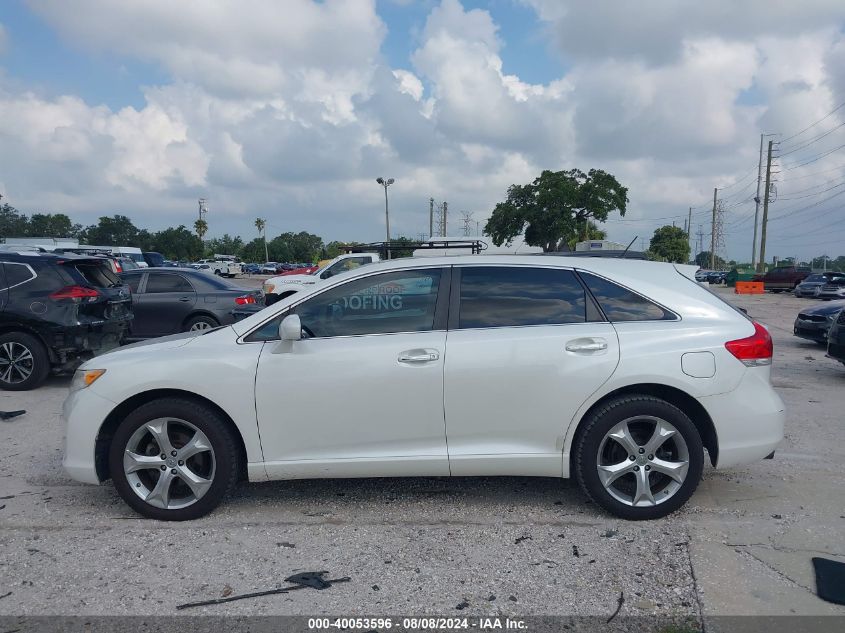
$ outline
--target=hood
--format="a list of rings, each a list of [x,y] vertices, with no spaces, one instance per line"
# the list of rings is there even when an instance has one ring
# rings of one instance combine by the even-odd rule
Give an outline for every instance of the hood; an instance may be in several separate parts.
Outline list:
[[[834,301],[815,307],[802,310],[799,314],[818,315],[826,316],[841,311],[845,306],[845,302],[841,301]]]
[[[209,332],[207,329],[205,332],[200,331],[188,332],[150,339],[138,342],[113,349],[106,353],[99,355],[94,359],[88,361],[86,365],[92,364],[92,366],[96,365],[98,359],[108,356],[110,361],[117,355],[128,355],[140,352],[145,353],[160,350],[177,348],[186,345],[199,336]]]

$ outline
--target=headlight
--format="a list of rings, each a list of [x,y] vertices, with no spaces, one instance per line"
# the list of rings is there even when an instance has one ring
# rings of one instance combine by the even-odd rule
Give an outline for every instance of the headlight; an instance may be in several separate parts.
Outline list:
[[[85,369],[87,370],[78,369],[74,374],[70,387],[71,392],[77,391],[88,387],[101,377],[106,371],[105,369]]]

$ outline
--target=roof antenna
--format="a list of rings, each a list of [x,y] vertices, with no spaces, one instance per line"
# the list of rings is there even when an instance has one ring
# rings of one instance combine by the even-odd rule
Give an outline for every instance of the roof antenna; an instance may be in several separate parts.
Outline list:
[[[631,246],[636,240],[639,236],[635,236],[628,245],[620,256],[620,258],[625,258],[626,253],[627,253]]]

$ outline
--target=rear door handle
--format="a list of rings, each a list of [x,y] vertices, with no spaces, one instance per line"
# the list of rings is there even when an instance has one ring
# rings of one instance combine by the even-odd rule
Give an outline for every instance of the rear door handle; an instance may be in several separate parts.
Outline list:
[[[187,302],[191,301],[191,298],[186,296],[182,296],[184,297],[180,297],[179,300],[181,302]]]
[[[431,362],[435,361],[439,359],[439,352],[435,349],[415,349],[411,350],[407,350],[399,354],[397,362],[411,364],[417,364]]]
[[[575,339],[567,343],[565,347],[566,351],[578,353],[589,352],[597,352],[607,350],[608,346],[607,341],[601,338],[582,338],[578,339]]]

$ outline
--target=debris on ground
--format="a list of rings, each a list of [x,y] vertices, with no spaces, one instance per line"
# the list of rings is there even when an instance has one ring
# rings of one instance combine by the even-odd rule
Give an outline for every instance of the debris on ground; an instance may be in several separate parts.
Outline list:
[[[599,535],[602,537],[607,538],[611,538],[617,535],[618,534],[618,530],[613,529],[609,529]]]
[[[17,410],[15,411],[10,411],[8,412],[4,411],[0,411],[0,420],[8,420],[25,414],[27,410]]]
[[[606,623],[610,623],[619,613],[625,601],[624,596],[624,592],[620,592],[620,597],[619,595],[618,601],[617,608],[609,618]]]
[[[12,593],[11,591],[8,592],[2,595],[0,595],[0,599],[7,597],[13,594]]]
[[[233,591],[232,587],[227,584],[226,584],[223,589],[221,596],[223,597],[227,597],[231,595],[232,595]]]
[[[819,557],[813,557],[812,562],[815,570],[817,591],[819,598],[832,603],[841,605],[845,605],[845,563]]]
[[[532,540],[532,537],[529,535],[523,535],[525,536],[521,536],[516,539],[515,538],[514,544],[519,544],[527,540]]]
[[[179,610],[196,607],[220,604],[250,598],[287,593],[301,589],[310,588],[321,590],[331,587],[335,583],[347,582],[352,579],[348,576],[335,579],[326,579],[322,577],[329,572],[322,571],[318,572],[304,572],[287,577],[285,581],[293,584],[268,590],[236,595],[215,599],[182,604],[174,607]]]
[[[575,557],[580,557],[580,553],[577,545],[573,545],[572,548],[572,552]]]
[[[290,548],[294,548],[296,547],[294,543],[286,542],[287,541],[283,541],[281,542],[277,542],[276,545],[278,547]]]
[[[470,606],[468,602],[464,600],[454,607],[458,610],[462,610]]]

